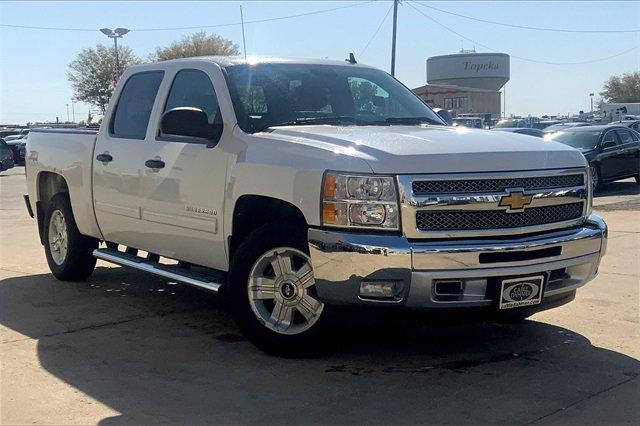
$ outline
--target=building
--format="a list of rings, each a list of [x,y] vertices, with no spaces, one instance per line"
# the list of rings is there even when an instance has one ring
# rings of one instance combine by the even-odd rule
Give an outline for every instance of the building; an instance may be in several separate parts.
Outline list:
[[[421,98],[425,103],[434,108],[441,108],[453,111],[453,115],[457,116],[461,114],[476,114],[482,117],[490,113],[492,118],[499,118],[501,114],[501,92],[493,90],[464,87],[452,85],[429,84],[413,89],[413,92]]]
[[[490,114],[493,119],[498,118],[502,116],[500,90],[510,78],[510,59],[508,55],[500,53],[477,53],[473,51],[462,51],[458,54],[429,57],[426,62],[426,69],[427,85],[414,89],[415,93],[431,106],[452,110],[454,115],[465,114],[476,114],[480,116],[486,116]]]

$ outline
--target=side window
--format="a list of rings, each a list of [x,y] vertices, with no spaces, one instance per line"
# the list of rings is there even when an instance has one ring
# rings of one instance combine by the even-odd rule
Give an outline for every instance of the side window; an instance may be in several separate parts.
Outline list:
[[[165,105],[164,112],[179,107],[191,107],[200,109],[208,116],[208,123],[221,122],[220,110],[218,101],[211,81],[207,75],[203,71],[191,69],[178,71],[174,79]]]
[[[135,139],[144,140],[149,120],[158,89],[163,78],[164,71],[153,71],[151,72],[142,72],[131,76],[127,81],[121,93],[112,119],[110,125],[110,135],[117,138]]]
[[[618,143],[617,138],[614,131],[608,131],[604,136],[601,146],[604,148],[607,147],[605,148],[611,147],[612,142],[614,144],[613,146],[617,145]],[[610,145],[608,146],[605,145]]]
[[[633,142],[633,138],[631,134],[631,132],[624,130],[617,130],[618,135],[621,141],[621,144],[625,144]]]

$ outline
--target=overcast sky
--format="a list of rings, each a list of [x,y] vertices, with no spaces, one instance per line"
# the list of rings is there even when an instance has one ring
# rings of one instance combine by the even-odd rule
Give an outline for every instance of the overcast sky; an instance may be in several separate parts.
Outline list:
[[[391,44],[391,13],[364,53],[364,49],[392,5],[392,1],[362,2],[307,2],[299,1],[271,2],[248,1],[242,2],[104,2],[0,2],[0,24],[74,28],[126,27],[133,29],[122,41],[140,56],[145,57],[157,46],[164,46],[196,30],[138,31],[134,29],[207,26],[239,22],[239,4],[243,4],[245,21],[286,16],[356,4],[349,8],[300,17],[246,25],[247,54],[342,59],[353,51],[359,61],[389,71]],[[577,65],[553,65],[536,62],[583,62],[608,57],[640,45],[640,33],[562,33],[510,28],[471,20],[422,7],[417,2],[405,1],[399,7],[396,77],[411,88],[426,84],[426,58],[435,55],[457,53],[461,48],[470,49],[474,47],[472,40],[488,47],[474,46],[479,53],[491,48],[511,55],[511,79],[506,88],[507,113],[520,115],[565,114],[589,109],[589,92],[600,92],[603,83],[610,75],[640,70],[640,48],[607,60]],[[99,32],[36,30],[0,27],[0,123],[22,123],[66,118],[66,105],[71,102],[72,90],[66,78],[67,66],[82,49],[111,41]],[[640,27],[640,1],[614,2],[444,2],[424,1],[428,5],[451,12],[483,19],[527,26],[591,30],[636,29]],[[208,29],[234,41],[242,48],[242,36],[239,24]],[[86,119],[89,105],[75,104],[76,119]],[[416,8],[436,20],[440,25],[417,12]],[[443,25],[460,34],[446,30]]]

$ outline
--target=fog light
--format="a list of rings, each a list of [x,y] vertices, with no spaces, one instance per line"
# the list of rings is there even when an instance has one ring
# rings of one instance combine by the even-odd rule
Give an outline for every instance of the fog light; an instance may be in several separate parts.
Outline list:
[[[360,285],[360,297],[374,299],[396,299],[400,294],[403,287],[401,282],[393,281],[362,281]]]

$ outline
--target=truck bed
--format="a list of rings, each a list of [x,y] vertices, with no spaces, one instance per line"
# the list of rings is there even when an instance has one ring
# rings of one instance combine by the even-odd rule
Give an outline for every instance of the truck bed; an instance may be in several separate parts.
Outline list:
[[[92,183],[92,167],[95,143],[98,129],[81,128],[83,129],[35,129],[31,130],[27,144],[26,160],[25,164],[28,190],[29,194],[39,194],[41,190],[41,178],[48,172],[56,173],[62,175],[69,190],[69,196],[78,228],[82,234],[100,237],[100,233],[96,222],[93,206]],[[31,208],[36,212],[36,197],[30,197]]]

